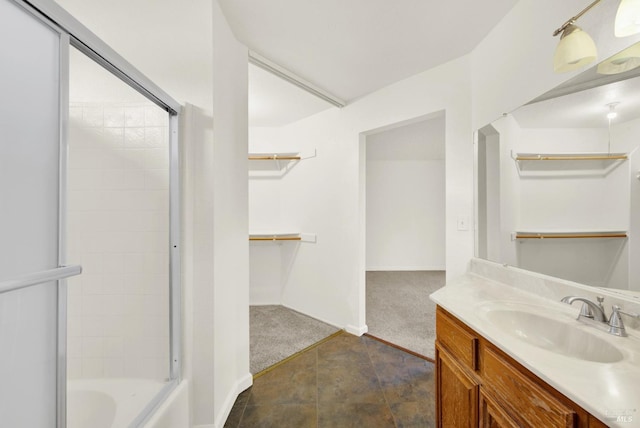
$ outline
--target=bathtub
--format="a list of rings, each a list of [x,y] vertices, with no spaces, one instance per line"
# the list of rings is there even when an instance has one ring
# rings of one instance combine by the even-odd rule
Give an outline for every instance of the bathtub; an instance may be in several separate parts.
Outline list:
[[[126,428],[137,418],[148,403],[160,392],[165,383],[147,379],[119,379],[87,379],[69,380],[67,386],[67,428]]]

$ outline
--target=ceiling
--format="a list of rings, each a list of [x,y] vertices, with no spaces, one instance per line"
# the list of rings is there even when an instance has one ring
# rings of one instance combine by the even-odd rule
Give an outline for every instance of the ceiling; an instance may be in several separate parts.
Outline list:
[[[218,0],[229,23],[237,38],[252,50],[326,91],[349,102],[388,85],[468,53],[474,48],[517,2],[517,0],[494,0],[487,2],[472,0],[445,1],[423,0],[404,0],[397,2],[386,0],[269,0]],[[136,67],[178,100],[204,106],[211,104],[211,31],[211,0],[191,0],[184,2],[172,0],[55,0]],[[250,125],[255,126],[280,126],[332,107],[254,67],[249,68]]]
[[[427,0],[314,0],[310,1],[290,0],[258,1],[254,0],[218,0],[237,39],[254,51],[332,94],[349,102],[388,85],[471,52],[477,45],[517,2],[517,0],[494,0],[487,2],[472,0],[443,1]]]
[[[279,127],[294,122],[334,106],[309,93],[258,67],[250,64],[249,69],[249,120],[250,126]]]
[[[615,108],[618,115],[611,124],[622,123],[640,118],[640,76],[611,83],[566,95],[526,105],[511,113],[521,127],[526,128],[602,128],[608,126],[608,120],[606,116],[609,111],[608,103],[618,103]]]

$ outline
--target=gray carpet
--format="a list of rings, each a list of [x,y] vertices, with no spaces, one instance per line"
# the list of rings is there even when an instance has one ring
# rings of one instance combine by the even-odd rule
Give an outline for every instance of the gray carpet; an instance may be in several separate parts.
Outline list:
[[[427,357],[434,358],[435,326],[435,305],[429,298],[430,294],[445,285],[445,271],[397,271],[395,272],[366,272],[366,320],[370,334],[397,345]]]
[[[282,306],[270,305],[266,306],[250,306],[250,367],[251,373],[255,374],[323,339],[340,330],[335,327]]]

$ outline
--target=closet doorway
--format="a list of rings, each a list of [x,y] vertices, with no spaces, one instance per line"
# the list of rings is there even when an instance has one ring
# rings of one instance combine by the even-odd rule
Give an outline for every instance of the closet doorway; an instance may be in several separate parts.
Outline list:
[[[249,224],[249,246],[250,284],[249,288],[250,316],[250,372],[257,376],[293,355],[337,332],[339,328],[317,319],[306,313],[291,296],[301,285],[290,279],[291,270],[299,267],[298,255],[314,250],[317,236],[314,224],[293,214],[300,211],[301,206],[292,189],[301,180],[319,180],[317,165],[317,150],[308,146],[308,142],[291,136],[291,129],[300,120],[334,107],[327,102],[257,65],[249,63],[249,141],[248,166]]]
[[[445,279],[445,116],[440,114],[368,134],[365,141],[366,161],[366,247],[366,320],[369,334],[426,357],[434,358],[435,322],[435,305],[429,300],[429,295],[444,285]]]

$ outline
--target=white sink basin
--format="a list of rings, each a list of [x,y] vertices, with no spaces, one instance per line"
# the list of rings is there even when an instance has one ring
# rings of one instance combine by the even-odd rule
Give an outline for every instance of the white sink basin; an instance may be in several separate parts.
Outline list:
[[[582,360],[603,363],[613,363],[623,359],[623,354],[607,341],[567,322],[530,312],[507,308],[496,308],[486,311],[486,318],[501,330],[517,338],[537,347],[562,355]]]

